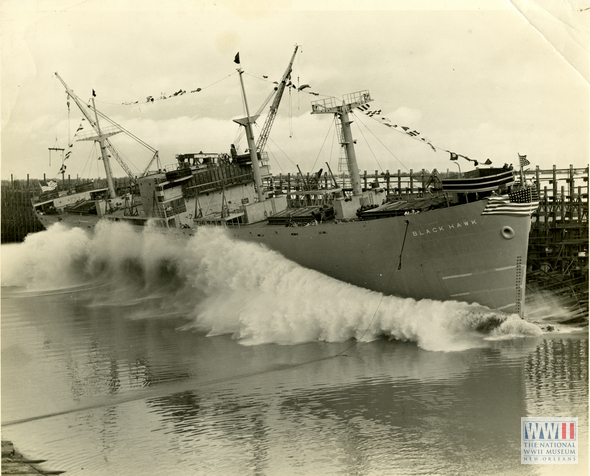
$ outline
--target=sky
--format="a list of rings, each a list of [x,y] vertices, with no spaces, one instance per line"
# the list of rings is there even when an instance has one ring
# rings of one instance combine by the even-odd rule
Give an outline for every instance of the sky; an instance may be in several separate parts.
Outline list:
[[[363,90],[371,92],[370,111],[381,111],[372,118],[356,110],[353,125],[360,170],[468,170],[474,166],[470,160],[450,161],[450,151],[480,162],[490,159],[494,165],[518,164],[518,154],[526,155],[532,167],[587,167],[589,159],[589,115],[588,30],[590,10],[577,0],[396,1],[264,0],[193,0],[145,1],[5,0],[1,3],[2,50],[1,113],[1,179],[57,178],[65,154],[48,148],[71,149],[65,176],[85,178],[105,177],[95,143],[78,140],[82,114],[72,100],[68,111],[65,89],[55,75],[56,71],[85,104],[95,91],[96,108],[158,151],[162,166],[175,164],[175,154],[201,152],[227,153],[233,142],[242,150],[247,147],[233,118],[245,117],[235,56],[239,51],[250,114],[256,113],[282,75],[295,48],[299,44],[291,78],[295,86],[310,85],[300,91],[293,87],[286,90],[266,147],[274,174],[318,171],[328,163],[336,173],[340,152],[331,115],[311,114],[311,102]],[[142,173],[153,155],[120,133],[110,138],[135,174]],[[420,135],[411,137],[383,123],[406,126]],[[256,135],[260,132],[269,107],[265,107],[257,123]],[[114,162],[115,176],[124,176],[123,170]]]

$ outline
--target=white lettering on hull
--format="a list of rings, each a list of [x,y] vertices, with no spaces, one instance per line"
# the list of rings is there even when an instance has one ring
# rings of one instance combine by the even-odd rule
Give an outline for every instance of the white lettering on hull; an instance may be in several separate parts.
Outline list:
[[[425,228],[421,230],[416,231],[412,231],[413,237],[423,236],[437,233],[441,233],[448,230],[452,230],[464,227],[478,225],[476,218],[470,220],[463,220],[462,222],[452,223],[440,226],[436,226],[431,228]]]

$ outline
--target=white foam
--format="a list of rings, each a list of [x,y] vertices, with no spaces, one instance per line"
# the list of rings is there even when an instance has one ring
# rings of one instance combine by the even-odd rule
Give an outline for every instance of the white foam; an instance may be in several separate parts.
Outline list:
[[[28,236],[23,244],[11,247],[8,261],[3,247],[3,286],[25,286],[29,289],[47,289],[79,286],[83,282],[106,282],[110,286],[97,288],[93,294],[94,305],[120,305],[127,318],[145,318],[183,315],[189,319],[186,328],[199,328],[210,335],[231,334],[245,344],[279,343],[292,344],[314,341],[338,342],[353,338],[366,342],[383,336],[414,342],[428,350],[454,351],[486,345],[485,338],[537,335],[531,324],[481,306],[451,301],[443,302],[387,296],[335,280],[315,271],[304,268],[257,244],[234,241],[227,236],[222,228],[201,228],[191,239],[175,240],[146,228],[142,234],[121,223],[102,223],[92,235],[76,229],[69,230],[57,225],[46,231]],[[499,326],[490,334],[481,331]]]

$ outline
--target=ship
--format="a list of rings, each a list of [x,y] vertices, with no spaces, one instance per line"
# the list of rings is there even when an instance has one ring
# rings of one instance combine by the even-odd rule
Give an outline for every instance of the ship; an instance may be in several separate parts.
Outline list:
[[[112,134],[126,130],[110,120],[112,131],[102,127],[100,121],[108,118],[97,110],[94,103],[86,104],[56,75],[93,128],[94,136],[85,138],[99,143],[107,180],[106,187],[95,187],[92,183],[80,184],[69,190],[49,190],[34,199],[33,208],[39,220],[46,228],[54,224],[91,230],[102,220],[127,223],[139,231],[149,228],[175,239],[196,236],[203,226],[223,227],[232,239],[258,243],[301,265],[342,281],[387,295],[443,301],[452,300],[478,304],[501,312],[524,315],[527,251],[532,212],[539,206],[535,187],[526,185],[521,163],[520,175],[511,167],[474,169],[453,178],[441,177],[435,170],[419,193],[388,193],[378,180],[364,187],[360,176],[351,126],[355,109],[362,110],[372,99],[368,90],[357,91],[338,99],[332,97],[311,101],[311,113],[334,115],[343,156],[346,160],[349,183],[338,182],[327,163],[328,171],[315,174],[295,190],[278,187],[273,181],[264,147],[284,90],[289,84],[296,47],[287,69],[275,88],[274,100],[257,142],[252,127],[259,115],[250,115],[242,75],[244,70],[238,67],[246,117],[233,120],[244,129],[248,145],[246,152],[240,155],[232,144],[228,153],[199,153],[177,154],[175,168],[148,170],[155,161],[159,164],[158,152],[152,149],[152,160],[142,175],[134,177],[134,188],[123,191],[114,189],[110,158],[120,159],[109,139]]]

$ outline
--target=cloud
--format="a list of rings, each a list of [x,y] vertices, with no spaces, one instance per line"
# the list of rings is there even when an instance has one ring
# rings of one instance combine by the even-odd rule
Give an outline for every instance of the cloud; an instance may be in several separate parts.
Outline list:
[[[326,137],[331,118],[309,115],[311,100],[368,89],[375,100],[371,105],[383,110],[388,118],[415,128],[441,147],[481,157],[531,151],[537,163],[546,168],[564,159],[580,167],[588,164],[589,86],[508,2],[478,3],[478,7],[434,11],[385,8],[377,12],[365,4],[345,5],[323,12],[316,3],[282,4],[241,15],[242,3],[147,2],[132,15],[113,7],[113,3],[88,1],[53,11],[38,11],[37,2],[30,2],[28,12],[3,15],[2,128],[2,176],[53,173],[60,168],[47,166],[47,148],[57,140],[67,142],[67,112],[63,88],[53,75],[57,70],[85,103],[95,88],[98,107],[148,143],[154,141],[168,158],[205,143],[212,150],[226,151],[236,133],[231,118],[244,114],[234,56],[239,50],[251,112],[256,111],[285,69],[296,43],[302,45],[294,63],[293,82],[312,86],[301,93],[286,91],[271,138],[290,154],[280,165],[293,172],[298,162],[304,170],[333,156],[337,165],[339,146]],[[434,168],[441,162],[429,147],[382,127],[375,130],[383,144],[364,149],[359,138],[360,155],[370,169],[383,167]],[[147,96],[201,88],[201,92],[152,104],[144,103]],[[76,122],[81,115],[72,104],[71,121]],[[122,102],[137,101],[137,106],[123,106]]]
[[[423,115],[422,111],[404,106],[402,106],[390,114],[386,116],[390,118],[393,122],[398,123],[405,125],[412,126],[412,127],[418,125]]]
[[[34,60],[24,38],[24,33],[33,21],[26,13],[20,10],[2,10],[3,19],[0,25],[3,29],[1,55],[4,70],[8,64],[14,69],[8,74],[3,70],[2,78],[1,125],[3,130],[11,117],[17,100],[22,93],[24,83],[29,81],[34,77],[36,69]]]

